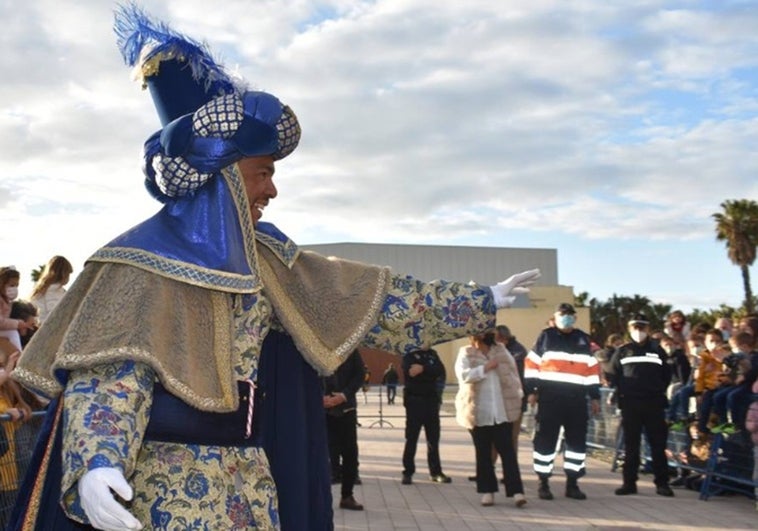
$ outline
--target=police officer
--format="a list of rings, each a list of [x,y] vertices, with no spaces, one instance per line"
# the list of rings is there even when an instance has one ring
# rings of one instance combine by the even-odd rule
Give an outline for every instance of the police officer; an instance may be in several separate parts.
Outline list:
[[[406,412],[405,443],[403,458],[402,484],[407,485],[412,484],[412,477],[415,472],[415,455],[420,431],[423,426],[427,443],[427,458],[431,480],[440,483],[450,483],[452,479],[442,472],[439,451],[440,428],[439,403],[437,388],[437,380],[446,376],[445,368],[434,349],[413,351],[403,358],[404,385],[403,394],[403,401]]]
[[[358,475],[357,411],[356,393],[361,387],[364,377],[364,364],[358,350],[355,350],[332,375],[323,378],[324,395],[323,402],[326,413],[326,419],[333,483],[337,474],[341,482],[341,495],[340,508],[351,510],[363,510],[363,505],[357,502],[352,494]],[[340,456],[342,461],[340,466]]]
[[[668,463],[665,454],[668,428],[665,419],[665,410],[667,405],[666,390],[671,378],[669,366],[666,361],[666,355],[658,343],[649,337],[649,322],[644,314],[638,313],[629,320],[627,328],[632,341],[620,347],[612,359],[610,378],[611,385],[616,388],[617,405],[621,409],[625,451],[623,470],[623,485],[614,491],[616,495],[629,495],[637,493],[637,482],[640,463],[640,449],[642,430],[646,432],[650,448],[657,495],[669,497],[675,495],[669,485]]]
[[[563,458],[564,472],[566,476],[566,497],[578,500],[585,500],[587,495],[578,487],[578,479],[585,474],[586,442],[588,414],[587,399],[589,395],[592,413],[597,414],[600,408],[599,399],[599,375],[597,361],[590,351],[591,339],[585,332],[575,327],[575,310],[570,303],[560,303],[552,316],[556,324],[543,330],[525,360],[525,391],[529,396],[530,404],[538,403],[537,426],[533,442],[533,465],[540,481],[538,492],[539,499],[552,500],[553,496],[549,486],[549,479],[552,475],[560,428],[564,427],[565,441],[565,450]]]

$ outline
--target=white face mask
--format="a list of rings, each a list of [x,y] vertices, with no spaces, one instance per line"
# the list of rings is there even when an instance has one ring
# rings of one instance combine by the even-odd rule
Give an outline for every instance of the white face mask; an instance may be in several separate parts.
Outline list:
[[[567,329],[573,326],[575,322],[575,316],[570,314],[565,314],[555,313],[554,316],[556,327],[560,329]]]
[[[644,341],[647,337],[647,332],[640,330],[634,329],[630,331],[630,336],[632,340],[638,343],[640,343]]]
[[[18,287],[6,287],[5,292],[5,296],[6,296],[8,300],[13,300],[17,298],[18,296]]]
[[[719,343],[709,341],[705,343],[705,345],[706,349],[710,352],[713,352],[719,345]]]

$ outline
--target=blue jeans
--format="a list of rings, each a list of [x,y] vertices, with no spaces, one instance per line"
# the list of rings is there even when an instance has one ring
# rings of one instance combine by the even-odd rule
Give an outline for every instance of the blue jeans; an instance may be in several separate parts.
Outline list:
[[[732,385],[728,386],[724,386],[714,391],[712,406],[712,412],[718,416],[719,422],[721,424],[726,423],[728,419],[727,416],[727,410],[732,411],[732,420],[735,422],[733,406],[733,399],[732,401],[731,408],[729,402],[729,395],[736,390],[740,389]]]
[[[675,392],[671,398],[669,408],[667,412],[667,420],[672,421],[687,420],[689,413],[689,403],[690,399],[694,394],[694,385],[693,383],[681,386],[678,391]]]

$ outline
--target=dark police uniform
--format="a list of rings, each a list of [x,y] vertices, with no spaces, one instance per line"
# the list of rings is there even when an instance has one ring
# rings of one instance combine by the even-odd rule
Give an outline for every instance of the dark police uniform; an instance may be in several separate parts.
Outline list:
[[[616,388],[617,403],[622,413],[622,425],[624,432],[625,456],[623,470],[624,487],[635,492],[640,462],[640,447],[642,430],[646,432],[650,447],[655,483],[660,488],[667,488],[669,483],[668,467],[665,451],[668,430],[665,420],[665,410],[667,406],[666,390],[672,377],[666,355],[657,342],[648,337],[642,343],[630,342],[620,347],[612,359],[611,385]]]
[[[403,476],[404,482],[409,482],[411,477],[415,472],[415,456],[420,430],[424,428],[427,445],[427,456],[429,471],[432,479],[441,482],[449,482],[448,478],[442,473],[439,452],[440,429],[439,406],[437,387],[437,379],[445,377],[445,368],[434,349],[415,351],[403,357],[403,370],[405,378],[405,383],[403,393],[403,401],[406,411],[405,444],[403,455]],[[414,377],[409,374],[410,367],[415,364],[423,365],[423,371]]]
[[[352,496],[358,468],[357,419],[357,409],[356,394],[363,384],[364,372],[364,364],[358,350],[355,350],[331,376],[323,377],[324,396],[336,393],[344,394],[347,401],[339,405],[326,410],[326,419],[331,467],[333,481],[337,478],[341,478],[341,498],[345,499]]]

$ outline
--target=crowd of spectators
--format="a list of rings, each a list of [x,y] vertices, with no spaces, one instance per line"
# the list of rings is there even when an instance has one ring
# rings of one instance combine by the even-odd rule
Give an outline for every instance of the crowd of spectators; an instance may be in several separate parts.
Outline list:
[[[661,330],[650,330],[650,337],[660,345],[671,377],[666,393],[669,402],[665,413],[669,431],[690,431],[693,440],[706,441],[715,434],[744,435],[743,440],[748,446],[758,441],[757,401],[758,381],[758,315],[748,314],[734,323],[724,316],[711,323],[688,323],[683,312],[677,310],[670,314]],[[0,414],[8,415],[0,430],[0,508],[0,526],[5,526],[11,501],[23,472],[23,459],[18,459],[18,452],[29,452],[31,448],[20,448],[17,443],[19,433],[32,417],[32,411],[44,409],[44,403],[8,378],[23,348],[62,297],[73,270],[71,264],[63,256],[54,256],[47,263],[34,286],[29,301],[18,299],[20,275],[12,266],[0,268]],[[518,507],[525,505],[517,464],[514,472],[513,446],[504,447],[473,437],[477,447],[477,469],[478,489],[483,495],[483,505],[492,505],[492,492],[498,489],[489,473],[498,454],[510,456],[502,460],[508,496],[515,496]],[[593,343],[593,354],[598,363],[599,382],[603,387],[613,383],[611,364],[618,349],[628,342],[627,332],[619,331],[608,335],[601,347]],[[502,416],[512,428],[507,437],[516,439],[521,421],[520,412],[526,409],[525,394],[521,393],[516,413]],[[524,361],[526,349],[513,353],[522,386],[524,382]],[[478,348],[484,362],[495,364],[488,352],[492,345],[480,342]],[[500,333],[493,345],[508,344],[510,331],[501,325],[508,333]],[[475,434],[490,429],[488,424],[474,423],[470,429]],[[382,381],[392,392],[397,385],[397,376]],[[388,405],[394,403],[394,393],[387,394]],[[490,456],[489,448],[498,448]]]

